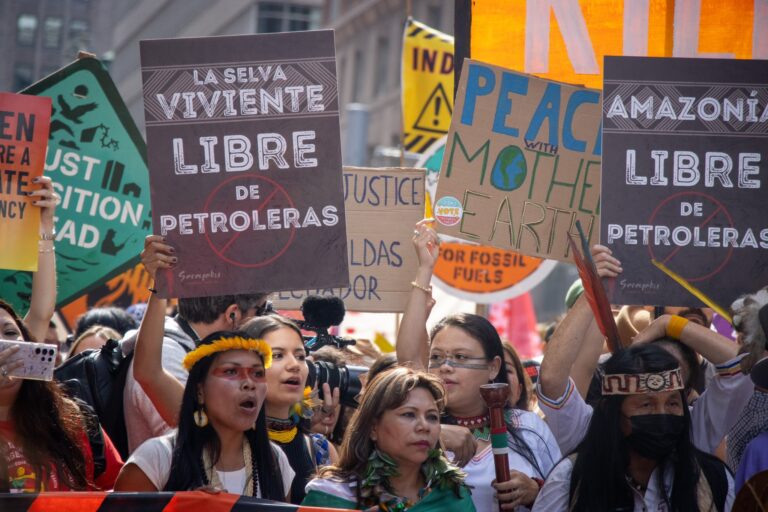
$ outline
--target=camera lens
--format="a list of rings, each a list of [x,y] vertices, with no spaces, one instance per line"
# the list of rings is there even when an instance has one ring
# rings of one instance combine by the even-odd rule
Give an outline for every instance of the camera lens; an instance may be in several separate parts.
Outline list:
[[[308,384],[312,386],[316,385],[319,392],[319,397],[323,399],[323,391],[322,387],[324,383],[328,383],[331,389],[339,388],[340,392],[340,404],[346,406],[356,408],[357,404],[355,397],[360,393],[362,386],[360,376],[368,371],[367,367],[358,366],[336,367],[332,363],[325,361],[318,361],[314,362],[308,362],[309,372]]]

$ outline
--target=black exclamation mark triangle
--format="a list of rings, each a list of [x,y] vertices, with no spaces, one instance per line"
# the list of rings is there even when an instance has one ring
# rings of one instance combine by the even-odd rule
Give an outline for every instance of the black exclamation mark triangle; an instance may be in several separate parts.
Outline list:
[[[444,134],[448,132],[450,125],[450,117],[452,113],[451,105],[442,83],[436,85],[430,94],[413,126],[413,130],[419,130],[434,133]]]

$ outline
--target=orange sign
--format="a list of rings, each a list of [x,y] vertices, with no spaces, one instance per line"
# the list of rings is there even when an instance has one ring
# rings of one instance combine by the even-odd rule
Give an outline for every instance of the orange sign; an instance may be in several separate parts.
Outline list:
[[[524,256],[516,252],[491,247],[458,243],[445,242],[440,245],[440,254],[434,270],[434,282],[442,289],[453,296],[480,303],[488,304],[512,298],[530,290],[548,275],[557,263],[553,260],[547,260],[529,256]],[[425,217],[434,217],[430,202],[436,190],[438,176],[447,138],[443,137],[430,147],[415,166],[427,169],[426,186],[429,192],[425,201],[426,206]]]
[[[36,198],[28,198],[28,193],[38,189],[33,181],[42,175],[50,125],[51,99],[18,94],[0,93],[0,237],[4,250],[0,251],[0,268],[13,270],[36,271],[38,266],[38,247],[40,219],[40,208],[31,205]]]
[[[440,247],[440,256],[434,270],[434,275],[443,283],[462,292],[493,295],[504,292],[507,297],[514,295],[508,293],[510,288],[518,286],[528,278],[533,278],[547,268],[547,260],[523,255],[518,253],[486,246],[476,246],[454,243],[443,243]],[[527,288],[539,283],[538,279]]]
[[[768,59],[768,3],[753,0],[677,0],[501,0],[484,0],[480,2],[472,2],[470,56],[474,59],[550,79],[602,89],[603,57],[607,55],[642,56],[708,57],[748,59]],[[463,43],[457,39],[457,47]]]

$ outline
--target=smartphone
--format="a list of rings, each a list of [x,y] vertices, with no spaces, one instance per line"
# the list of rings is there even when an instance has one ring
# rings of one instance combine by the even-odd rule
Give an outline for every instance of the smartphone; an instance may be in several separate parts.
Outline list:
[[[19,346],[19,349],[7,362],[23,361],[23,366],[10,372],[9,376],[25,379],[51,381],[53,377],[57,353],[57,347],[53,345],[21,341],[12,341],[0,340],[0,350],[4,350],[14,346]]]

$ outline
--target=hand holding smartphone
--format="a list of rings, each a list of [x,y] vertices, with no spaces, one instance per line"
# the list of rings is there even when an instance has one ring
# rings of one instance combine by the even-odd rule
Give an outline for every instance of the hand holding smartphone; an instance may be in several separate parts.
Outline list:
[[[21,341],[14,341],[0,340],[0,368],[9,376],[24,379],[52,381],[58,348],[53,345]],[[13,347],[17,347],[13,353],[7,353]]]

